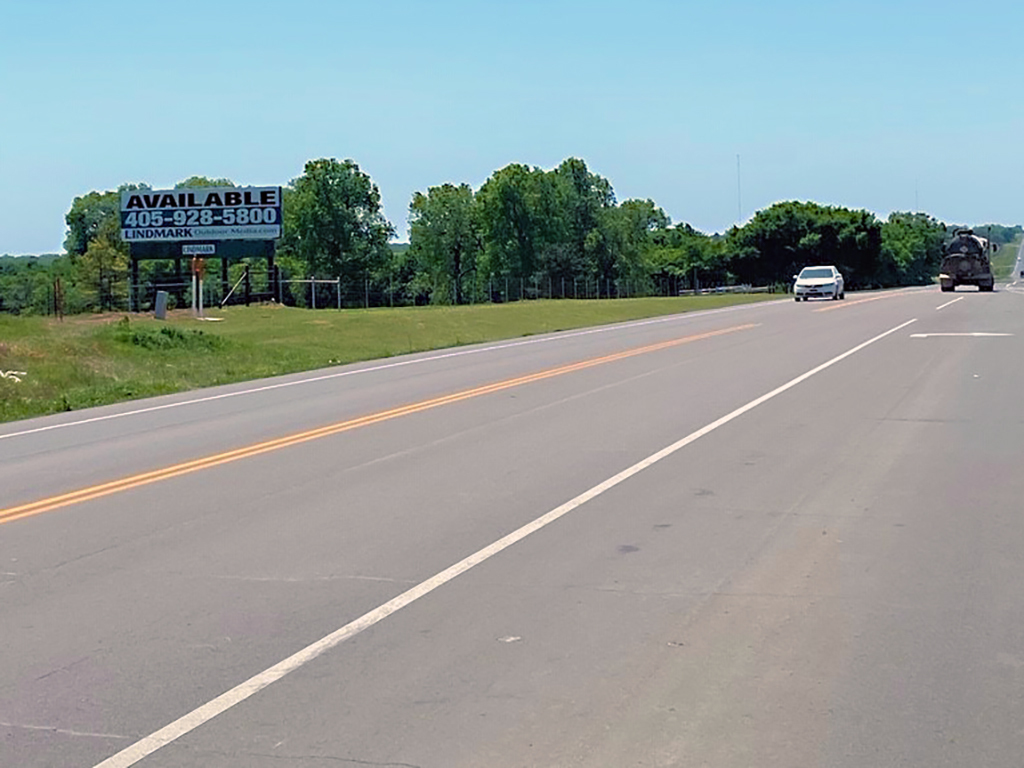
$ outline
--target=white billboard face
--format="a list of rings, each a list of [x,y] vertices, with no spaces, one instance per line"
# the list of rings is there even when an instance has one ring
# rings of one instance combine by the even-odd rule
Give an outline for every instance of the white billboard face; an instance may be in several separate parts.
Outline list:
[[[169,190],[136,190],[121,192],[121,238],[126,242],[173,242],[239,240],[272,240],[281,236],[282,196],[280,187],[195,187]]]

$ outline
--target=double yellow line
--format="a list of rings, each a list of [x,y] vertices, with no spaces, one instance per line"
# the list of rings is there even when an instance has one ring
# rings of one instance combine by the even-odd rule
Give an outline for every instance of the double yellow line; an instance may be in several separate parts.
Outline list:
[[[628,358],[673,347],[692,342],[754,328],[758,324],[746,324],[680,338],[636,348],[466,390],[382,411],[310,430],[146,472],[20,505],[0,510],[0,524],[88,501],[236,461],[431,409]]]

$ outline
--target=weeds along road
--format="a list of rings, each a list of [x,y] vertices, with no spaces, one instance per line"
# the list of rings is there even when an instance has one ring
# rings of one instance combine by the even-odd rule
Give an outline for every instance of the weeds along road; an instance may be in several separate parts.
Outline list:
[[[1016,409],[1024,378],[1024,296],[1012,290],[948,294],[922,289],[815,303],[780,302],[419,355],[0,426],[0,766],[274,766],[379,765],[436,768],[539,766],[717,766],[1020,765],[1024,671],[1024,474],[1024,431]]]

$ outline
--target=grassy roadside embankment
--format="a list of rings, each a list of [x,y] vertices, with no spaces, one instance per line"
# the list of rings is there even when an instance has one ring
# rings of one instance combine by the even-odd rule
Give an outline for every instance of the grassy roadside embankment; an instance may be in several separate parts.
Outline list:
[[[752,294],[630,299],[535,301],[496,305],[357,310],[303,310],[270,305],[229,308],[207,312],[221,322],[203,322],[182,311],[163,323],[144,315],[76,315],[59,322],[51,318],[0,316],[0,381],[0,422],[218,385],[415,352],[780,298],[776,295]]]
[[[1006,282],[1014,279],[1013,270],[1021,244],[1021,240],[1017,239],[1011,243],[1001,246],[991,258],[993,274],[997,282]]]

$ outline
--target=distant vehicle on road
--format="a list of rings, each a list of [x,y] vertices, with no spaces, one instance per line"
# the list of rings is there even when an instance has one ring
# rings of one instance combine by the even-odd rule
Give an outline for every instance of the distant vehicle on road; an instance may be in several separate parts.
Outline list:
[[[990,255],[995,249],[988,239],[975,235],[972,229],[958,229],[945,249],[945,253],[940,270],[939,278],[941,290],[945,292],[953,291],[959,285],[976,285],[980,291],[992,291],[994,287],[994,276],[991,268]]]
[[[803,268],[799,274],[794,276],[794,297],[797,302],[814,297],[836,300],[845,298],[844,280],[842,275],[835,266],[810,266]]]

